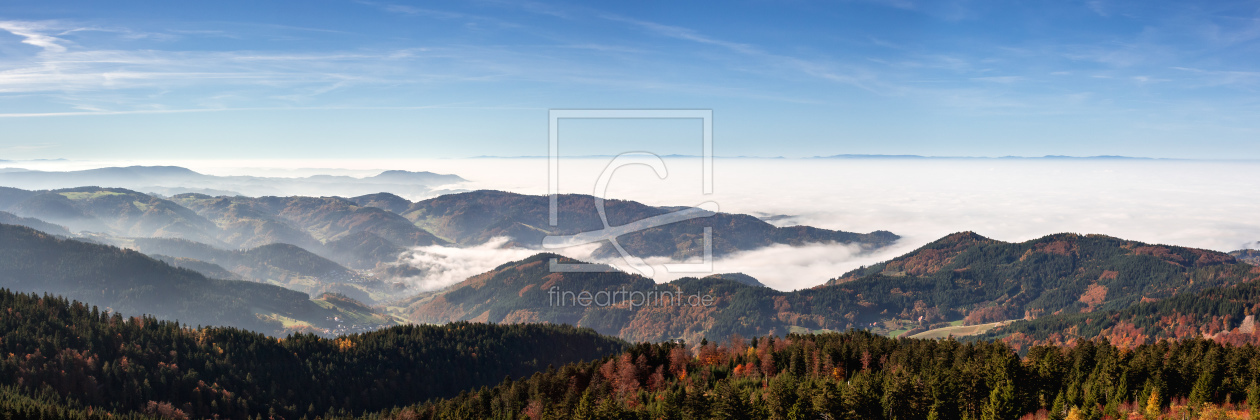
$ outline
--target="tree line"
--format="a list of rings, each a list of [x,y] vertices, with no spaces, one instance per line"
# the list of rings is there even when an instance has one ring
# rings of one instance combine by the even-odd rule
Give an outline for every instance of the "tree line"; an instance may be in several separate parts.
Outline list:
[[[305,333],[278,338],[234,328],[194,327],[148,317],[126,317],[55,296],[15,293],[0,288],[0,380],[0,396],[18,392],[26,396],[51,395],[68,402],[58,406],[124,413],[151,413],[172,418],[310,418],[331,413],[351,415],[455,395],[462,390],[497,384],[505,378],[520,378],[550,366],[595,359],[621,351],[627,344],[587,329],[550,325],[495,325],[472,323],[403,326],[329,339]],[[32,400],[0,399],[4,407],[33,405]],[[46,406],[58,400],[36,399]]]

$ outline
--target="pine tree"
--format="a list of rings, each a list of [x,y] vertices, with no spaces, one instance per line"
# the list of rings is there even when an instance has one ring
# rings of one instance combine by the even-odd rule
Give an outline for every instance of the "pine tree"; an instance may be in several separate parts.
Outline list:
[[[1247,403],[1250,413],[1250,418],[1253,419],[1260,420],[1260,385],[1253,381],[1248,389],[1247,398]]]
[[[1062,391],[1060,391],[1055,398],[1048,417],[1052,420],[1062,420],[1066,415],[1067,406],[1066,397]]]
[[[1199,377],[1192,389],[1189,398],[1189,405],[1194,409],[1202,408],[1203,404],[1210,401],[1214,393],[1214,379],[1210,372],[1203,372]]]
[[[1015,386],[1009,378],[1002,378],[990,393],[988,400],[982,411],[981,420],[1000,420],[1012,418],[1016,416],[1017,407],[1015,405]]]
[[[584,391],[573,415],[574,420],[593,420],[593,415],[594,405],[589,387],[588,389]]]

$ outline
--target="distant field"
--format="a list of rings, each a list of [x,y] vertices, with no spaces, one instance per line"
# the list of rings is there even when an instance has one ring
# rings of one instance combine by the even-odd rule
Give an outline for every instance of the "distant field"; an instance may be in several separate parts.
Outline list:
[[[929,339],[941,339],[946,338],[952,335],[956,337],[980,334],[984,333],[998,326],[1005,325],[1015,321],[1012,320],[969,326],[953,326],[940,328],[927,331],[910,336],[908,338]]]
[[[119,195],[123,195],[122,193],[107,191],[94,191],[90,192],[66,192],[58,193],[69,199],[74,200],[83,200],[95,198],[103,196]]]

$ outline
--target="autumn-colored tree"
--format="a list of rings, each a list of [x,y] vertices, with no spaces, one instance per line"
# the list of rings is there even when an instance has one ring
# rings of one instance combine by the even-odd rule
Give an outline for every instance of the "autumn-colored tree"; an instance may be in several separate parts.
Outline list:
[[[1085,420],[1085,415],[1076,405],[1070,408],[1065,420]]]
[[[1152,390],[1149,398],[1147,399],[1144,412],[1145,418],[1149,420],[1155,420],[1160,416],[1161,408],[1159,392],[1158,387]]]

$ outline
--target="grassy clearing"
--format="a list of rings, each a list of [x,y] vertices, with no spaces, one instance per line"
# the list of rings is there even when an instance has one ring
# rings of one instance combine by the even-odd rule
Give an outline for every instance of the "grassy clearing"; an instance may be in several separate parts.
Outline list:
[[[962,326],[962,321],[950,322],[957,325],[935,329],[916,334],[909,337],[910,338],[935,339],[943,339],[952,336],[957,337],[981,334],[986,332],[996,327],[1008,324],[1015,321],[1010,320],[999,322],[968,326]]]
[[[58,193],[71,200],[85,200],[92,199],[104,196],[123,195],[123,193],[107,191],[96,191],[92,192],[64,192]]]
[[[295,328],[312,328],[313,326],[308,322],[291,318],[274,313],[270,313],[268,314],[258,314],[264,319],[272,320],[281,322],[284,328],[288,329]]]

